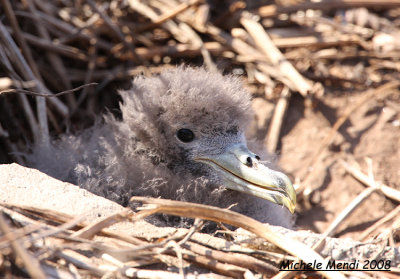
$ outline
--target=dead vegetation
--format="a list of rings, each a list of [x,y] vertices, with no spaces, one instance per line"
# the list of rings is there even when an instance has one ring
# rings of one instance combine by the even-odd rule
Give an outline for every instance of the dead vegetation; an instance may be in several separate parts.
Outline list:
[[[399,48],[400,1],[393,0],[239,1],[118,0],[106,1],[85,0],[79,1],[1,0],[0,12],[3,16],[0,25],[0,162],[24,162],[20,152],[32,142],[49,141],[51,137],[67,131],[74,132],[93,123],[94,117],[107,108],[113,110],[118,102],[115,91],[128,85],[134,75],[156,73],[177,64],[205,65],[210,71],[218,70],[243,76],[249,89],[263,105],[256,112],[258,117],[271,106],[272,121],[257,126],[257,136],[264,139],[270,151],[280,150],[282,166],[296,181],[299,200],[299,225],[317,230],[327,237],[350,229],[361,235],[358,239],[366,243],[371,241],[398,249],[399,235],[400,142]],[[139,249],[145,260],[137,258],[129,265],[112,258],[103,259],[115,266],[107,273],[90,257],[100,244],[92,239],[101,229],[84,238],[78,232],[86,227],[68,219],[60,220],[57,214],[45,221],[43,215],[34,221],[11,226],[12,217],[0,219],[1,243],[0,272],[36,277],[51,276],[49,272],[62,265],[73,276],[113,276],[115,270],[127,272],[124,276],[136,277],[169,278],[183,272],[182,264],[187,261],[209,268],[213,273],[200,275],[216,278],[220,276],[245,277],[255,273],[273,275],[277,269],[266,267],[269,257],[262,253],[248,260],[252,264],[242,267],[235,261],[208,258],[189,244],[188,238],[147,242],[143,240],[121,239],[131,249]],[[143,269],[150,262],[168,262],[165,257],[174,257],[176,272]],[[47,225],[52,222],[52,234],[31,240],[32,233]],[[39,249],[36,242],[46,243],[47,238],[57,239],[54,250]],[[395,276],[378,272],[360,274],[362,278]],[[350,176],[345,176],[346,171],[367,186],[366,190]],[[319,214],[323,214],[324,225],[316,225]],[[232,257],[244,257],[240,252],[230,252]],[[324,244],[322,240],[315,248],[319,251]],[[206,264],[211,262],[219,267],[214,269]],[[23,245],[16,243],[17,238],[24,239]],[[332,272],[324,276],[343,276]],[[82,245],[91,251],[76,249]],[[398,268],[392,266],[392,272],[399,272]],[[302,258],[288,249],[289,254]],[[357,230],[352,222],[360,225]]]
[[[186,278],[257,278],[261,275],[268,278],[278,271],[279,262],[299,259],[305,262],[315,261],[326,264],[334,250],[340,250],[341,255],[336,255],[336,261],[352,261],[356,258],[369,258],[392,266],[400,264],[400,257],[394,248],[373,244],[366,244],[347,240],[343,241],[307,232],[302,234],[276,227],[268,226],[243,215],[224,209],[203,205],[168,200],[140,197],[133,197],[131,201],[141,205],[136,213],[128,208],[92,223],[83,222],[84,215],[70,216],[59,212],[18,205],[6,204],[1,205],[3,214],[0,218],[0,229],[4,232],[0,242],[3,258],[3,273],[8,274],[27,274],[34,278],[73,278],[86,275],[92,277],[174,278],[179,275]],[[194,225],[189,229],[176,229],[163,236],[147,231],[145,238],[133,236],[123,231],[107,228],[121,222],[134,223],[145,217],[157,213],[196,218]],[[226,228],[224,232],[227,239],[198,233],[203,225],[202,220],[210,220],[243,228],[248,231],[231,231]],[[322,269],[319,273],[329,278],[346,278],[339,272],[330,272]],[[276,276],[293,276],[297,273],[285,271]],[[13,227],[7,226],[7,221],[13,223]],[[315,252],[310,246],[318,249],[319,253]],[[293,256],[283,254],[284,250]]]

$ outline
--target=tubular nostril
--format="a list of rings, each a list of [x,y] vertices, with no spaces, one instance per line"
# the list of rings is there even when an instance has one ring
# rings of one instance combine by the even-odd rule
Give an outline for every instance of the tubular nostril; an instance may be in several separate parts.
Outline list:
[[[253,162],[251,157],[247,157],[246,160],[247,163],[246,164],[247,166],[252,167],[253,166]]]
[[[255,158],[258,160],[260,160],[260,157],[257,155],[255,155]]]

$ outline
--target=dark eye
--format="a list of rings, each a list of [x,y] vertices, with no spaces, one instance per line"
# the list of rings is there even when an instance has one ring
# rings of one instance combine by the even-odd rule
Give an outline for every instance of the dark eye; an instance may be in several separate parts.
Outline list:
[[[194,138],[194,133],[189,129],[182,128],[184,129],[179,129],[177,132],[177,136],[179,140],[186,143],[191,142]]]

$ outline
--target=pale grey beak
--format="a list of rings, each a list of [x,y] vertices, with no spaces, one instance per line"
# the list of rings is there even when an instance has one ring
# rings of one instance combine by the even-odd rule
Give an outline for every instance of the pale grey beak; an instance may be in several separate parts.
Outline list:
[[[194,159],[210,165],[223,176],[226,182],[226,187],[230,189],[250,194],[273,202],[287,207],[290,212],[294,213],[296,202],[296,193],[289,178],[285,174],[270,169],[259,162],[255,154],[250,151],[244,144],[240,143],[227,146],[224,153],[213,155],[202,156]]]

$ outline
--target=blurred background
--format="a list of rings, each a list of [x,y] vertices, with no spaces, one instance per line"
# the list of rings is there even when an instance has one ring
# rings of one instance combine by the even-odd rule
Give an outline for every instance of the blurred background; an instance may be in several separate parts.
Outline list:
[[[24,162],[23,153],[34,143],[56,139],[61,133],[75,133],[91,125],[106,111],[119,115],[117,90],[130,87],[131,79],[138,75],[150,75],[181,64],[205,67],[209,70],[240,76],[244,84],[252,94],[255,116],[247,137],[263,142],[269,151],[278,154],[281,168],[295,181],[298,194],[297,227],[322,233],[330,229],[330,235],[338,237],[350,236],[358,240],[378,239],[399,247],[399,194],[400,182],[400,1],[340,0],[299,1],[294,0],[266,1],[147,0],[114,0],[108,1],[86,0],[0,0],[0,163]],[[361,193],[362,197],[345,218],[333,222]],[[33,94],[53,95],[61,92],[66,93],[55,97],[44,98]],[[381,190],[369,192],[368,188],[382,184]]]

